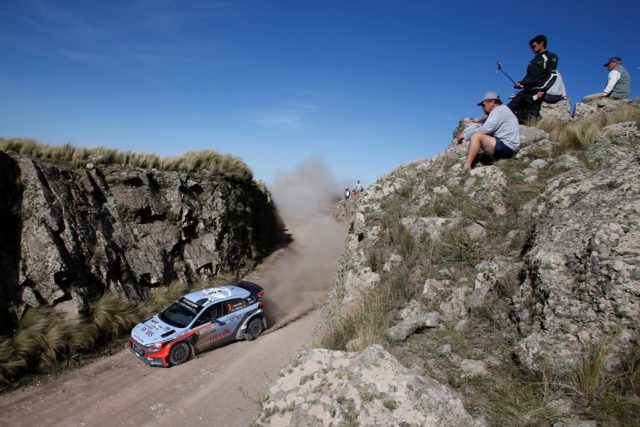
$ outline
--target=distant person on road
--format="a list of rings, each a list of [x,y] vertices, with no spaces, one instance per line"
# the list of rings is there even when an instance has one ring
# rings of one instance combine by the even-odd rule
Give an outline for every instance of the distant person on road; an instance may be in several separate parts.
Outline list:
[[[631,80],[628,71],[623,67],[621,57],[611,57],[607,63],[603,64],[609,71],[607,84],[603,92],[586,96],[583,98],[583,102],[588,102],[597,99],[607,97],[621,100],[630,98],[630,88]]]
[[[364,190],[364,188],[360,181],[359,179],[355,187],[355,191],[356,189],[357,193],[362,193]]]
[[[474,161],[481,149],[485,151],[495,159],[504,159],[513,157],[520,147],[520,137],[518,120],[514,114],[507,106],[503,105],[497,93],[488,91],[477,105],[482,107],[484,112],[488,116],[482,124],[474,124],[458,134],[458,144],[468,139],[470,142],[466,159],[464,165],[464,170],[471,170]]]
[[[526,76],[520,81],[515,83],[514,88],[522,90],[516,94],[508,106],[516,116],[520,124],[524,124],[530,119],[536,119],[540,117],[540,111],[544,96],[554,83],[557,77],[556,68],[557,68],[558,58],[554,53],[547,51],[547,37],[543,35],[538,35],[529,41],[529,45],[535,56],[528,64]]]
[[[349,199],[351,194],[350,190],[347,188],[345,188],[344,192],[344,196],[345,200]]]
[[[566,90],[564,84],[563,79],[560,73],[556,69],[556,80],[543,97],[543,101],[549,104],[555,104],[565,99],[566,99]]]

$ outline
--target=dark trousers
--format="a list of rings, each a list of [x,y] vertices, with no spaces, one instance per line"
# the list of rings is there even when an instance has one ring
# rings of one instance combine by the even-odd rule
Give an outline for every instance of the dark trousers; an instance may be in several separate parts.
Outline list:
[[[555,104],[559,102],[563,99],[563,96],[561,95],[554,95],[546,93],[543,98],[544,102],[551,104]]]
[[[524,124],[530,119],[536,119],[540,117],[540,111],[543,100],[542,98],[535,100],[532,98],[539,91],[536,89],[524,89],[515,95],[511,102],[507,105],[517,117],[520,124]]]

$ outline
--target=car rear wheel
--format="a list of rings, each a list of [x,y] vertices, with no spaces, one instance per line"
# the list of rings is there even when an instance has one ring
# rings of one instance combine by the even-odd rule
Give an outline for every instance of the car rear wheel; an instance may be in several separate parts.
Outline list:
[[[171,365],[178,365],[183,363],[187,361],[191,354],[191,350],[188,344],[184,342],[180,342],[172,347],[169,356],[169,360]]]
[[[248,324],[244,335],[247,340],[251,341],[257,338],[263,331],[263,326],[262,319],[258,318],[254,318]]]

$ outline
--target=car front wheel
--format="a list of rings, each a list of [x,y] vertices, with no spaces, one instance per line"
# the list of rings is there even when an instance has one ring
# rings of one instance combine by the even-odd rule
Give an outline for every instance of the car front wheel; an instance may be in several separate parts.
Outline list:
[[[244,335],[247,340],[251,341],[257,338],[263,331],[263,324],[261,318],[254,318],[248,324]]]
[[[171,365],[177,365],[181,364],[185,362],[189,359],[191,351],[189,345],[184,342],[180,342],[173,346],[170,352],[169,356],[169,360]]]

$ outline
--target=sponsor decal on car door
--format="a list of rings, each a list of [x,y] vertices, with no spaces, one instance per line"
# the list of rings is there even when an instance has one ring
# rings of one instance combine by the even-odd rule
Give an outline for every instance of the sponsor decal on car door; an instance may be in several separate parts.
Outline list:
[[[194,328],[199,328],[196,333],[197,338],[194,344],[196,351],[202,351],[210,346],[222,336],[224,336],[224,326],[222,326],[216,321],[222,313],[222,304],[218,303],[204,310],[200,317],[198,318],[194,324]]]
[[[240,326],[244,318],[247,311],[245,302],[241,299],[233,299],[223,303],[223,312],[224,316],[218,320],[225,322],[225,325],[229,330],[231,334],[235,334]]]

